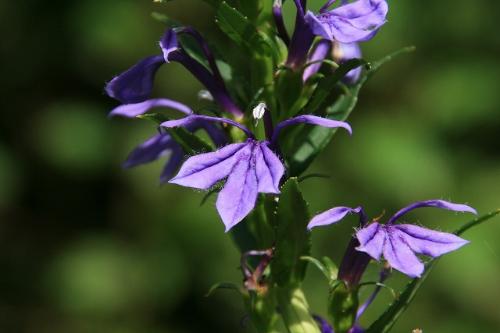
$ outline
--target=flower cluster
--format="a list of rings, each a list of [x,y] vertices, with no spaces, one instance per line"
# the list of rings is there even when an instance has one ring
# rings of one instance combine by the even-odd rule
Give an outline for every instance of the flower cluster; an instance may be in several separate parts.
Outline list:
[[[357,84],[363,74],[360,63],[353,67],[351,60],[362,58],[359,43],[371,40],[387,20],[388,6],[385,0],[370,0],[342,1],[333,9],[334,0],[327,1],[317,13],[307,10],[306,0],[293,0],[296,10],[295,27],[290,37],[284,23],[281,0],[275,0],[269,15],[273,22],[253,21],[223,1],[213,0],[222,29],[248,56],[250,70],[225,59],[218,59],[203,36],[191,27],[170,26],[160,39],[158,54],[147,57],[110,81],[106,87],[107,94],[122,103],[111,111],[110,116],[154,118],[160,131],[133,150],[124,164],[127,168],[150,162],[169,154],[169,159],[160,177],[161,183],[171,183],[186,187],[217,192],[216,208],[227,232],[242,222],[248,230],[246,236],[253,239],[253,244],[267,244],[265,249],[248,248],[235,238],[243,253],[242,257],[265,254],[261,262],[253,265],[242,261],[246,290],[253,298],[248,310],[260,331],[267,332],[274,322],[272,311],[265,312],[266,306],[257,306],[258,302],[267,302],[269,310],[278,301],[286,326],[293,326],[286,314],[288,308],[295,307],[292,312],[299,313],[308,305],[298,287],[303,278],[301,255],[307,255],[309,231],[316,227],[337,223],[349,214],[359,214],[360,224],[347,249],[336,277],[331,277],[331,317],[333,328],[324,318],[311,316],[307,310],[302,319],[312,328],[303,332],[363,332],[358,320],[380,290],[379,285],[363,305],[358,306],[357,295],[361,280],[369,261],[385,259],[379,283],[387,279],[392,268],[413,278],[420,277],[425,267],[417,255],[437,257],[461,247],[468,242],[453,234],[436,231],[410,224],[396,224],[402,216],[416,208],[433,207],[459,212],[477,213],[472,207],[440,200],[420,201],[401,209],[383,224],[377,218],[369,222],[362,207],[335,207],[301,224],[286,219],[304,219],[302,197],[296,188],[286,195],[294,196],[291,205],[283,210],[280,196],[288,180],[293,179],[290,165],[294,162],[312,160],[326,145],[336,129],[341,128],[352,134],[351,127],[340,114],[338,104],[327,104],[327,100],[342,100],[339,90],[354,92],[348,88]],[[198,94],[210,105],[211,115],[168,98],[151,98],[155,77],[159,67],[176,61],[190,72],[206,89]],[[176,131],[201,141],[197,131],[205,131],[210,141],[205,151],[192,147]],[[182,116],[172,120],[165,116],[157,117],[149,111],[162,108],[176,111]],[[261,207],[266,217],[254,220],[249,217],[256,207]],[[221,73],[222,64],[239,75],[236,80]],[[262,1],[255,0],[256,13],[264,12]],[[335,77],[335,70],[342,74],[337,81],[328,81],[328,77]],[[337,114],[328,112],[329,108],[337,109]],[[284,44],[286,51],[277,52]],[[270,54],[262,54],[263,50],[270,50]]]

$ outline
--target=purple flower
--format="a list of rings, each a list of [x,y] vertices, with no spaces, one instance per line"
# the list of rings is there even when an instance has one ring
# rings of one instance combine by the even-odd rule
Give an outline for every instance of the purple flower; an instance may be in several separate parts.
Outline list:
[[[362,56],[360,46],[356,43],[347,43],[333,42],[333,48],[332,53],[334,61],[340,64],[352,59],[360,59]],[[361,66],[350,71],[344,76],[343,81],[348,84],[353,84],[357,82],[361,74],[362,68]]]
[[[164,183],[168,181],[179,167],[184,157],[184,152],[179,144],[171,138],[171,136],[165,133],[160,133],[151,137],[134,149],[123,164],[123,168],[129,168],[148,163],[156,160],[170,153],[170,157],[160,176],[160,183]],[[151,99],[144,102],[120,105],[111,111],[109,116],[120,116],[128,118],[136,117],[146,113],[153,108],[162,107],[174,109],[188,115],[194,113],[189,107],[181,103],[167,99]],[[194,132],[200,129],[204,129],[217,146],[223,145],[227,141],[222,131],[213,125],[198,121],[192,123],[185,127],[189,132]]]
[[[342,127],[351,132],[351,128],[347,123],[309,115],[303,115],[283,121],[276,126],[268,139],[264,141],[257,140],[251,131],[239,123],[229,119],[198,115],[190,115],[181,119],[164,122],[160,125],[167,128],[182,126],[187,126],[197,121],[226,123],[239,128],[249,137],[245,142],[230,144],[214,152],[199,154],[188,159],[182,166],[179,172],[170,182],[183,186],[205,190],[210,188],[220,181],[227,179],[217,198],[216,207],[228,231],[247,216],[254,207],[256,202],[258,193],[269,193],[276,194],[280,193],[279,185],[285,169],[279,158],[272,149],[276,146],[279,134],[284,127],[300,123],[310,124],[333,128]]]
[[[454,211],[476,213],[474,209],[466,205],[456,204],[441,200],[429,200],[414,203],[402,209],[392,216],[385,225],[375,221],[357,232],[356,236],[360,244],[356,249],[369,255],[376,260],[380,260],[382,254],[391,267],[411,277],[420,277],[424,269],[423,263],[417,258],[416,254],[422,254],[434,258],[455,250],[469,242],[455,235],[408,224],[394,224],[401,216],[414,209],[424,207],[434,207]],[[314,217],[308,225],[308,229],[318,226],[327,225],[338,222],[349,213],[362,213],[361,206],[354,209],[347,207],[336,207]]]
[[[307,65],[303,73],[303,82],[307,81],[310,77],[318,72],[322,65],[322,60],[326,59],[330,53],[331,49],[331,54],[334,61],[340,64],[352,59],[358,59],[362,58],[361,49],[357,43],[348,43],[332,42],[326,39],[318,41],[308,56],[307,63],[311,65]],[[346,74],[342,80],[347,84],[353,84],[357,82],[362,72],[362,67],[357,67]]]
[[[361,51],[357,42],[371,39],[385,21],[388,6],[384,0],[375,0],[369,1],[359,0],[350,4],[345,0],[341,2],[341,6],[328,12],[328,8],[335,2],[330,0],[320,9],[319,15],[308,12],[302,20],[297,19],[298,30],[294,35],[295,42],[290,49],[288,65],[301,64],[306,54],[308,63],[315,63],[306,67],[303,74],[303,82],[319,71],[322,64],[320,61],[328,57],[330,49],[333,60],[340,64],[354,58],[361,58]],[[347,73],[343,79],[346,84],[355,84],[360,76],[362,68],[358,67]],[[308,54],[307,50],[312,42],[314,33],[322,38]],[[304,9],[302,4],[297,1],[298,13],[303,13]],[[358,27],[361,32],[353,35],[351,27]],[[352,35],[350,39],[345,37],[349,30]],[[336,23],[339,19],[344,25]],[[347,30],[346,26],[351,28]]]
[[[302,79],[305,82],[312,76],[318,72],[323,64],[322,61],[327,58],[331,48],[332,42],[323,38],[322,40],[318,41],[314,47],[311,51],[308,56],[307,62],[308,64],[303,73]]]
[[[238,117],[242,115],[242,112],[229,96],[214,58],[208,46],[200,34],[191,28],[186,27],[184,28],[170,29],[165,32],[159,43],[160,47],[162,51],[162,55],[156,55],[148,57],[140,61],[129,69],[111,80],[106,86],[105,90],[109,96],[116,99],[125,104],[143,102],[151,95],[154,79],[157,72],[161,65],[174,61],[180,63],[188,70],[206,87],[213,97],[216,102],[226,111],[231,113]],[[210,72],[205,66],[189,56],[179,43],[177,38],[178,34],[187,34],[194,38],[203,51],[210,68]]]
[[[143,59],[126,71],[112,79],[105,87],[106,93],[111,97],[123,103],[136,103],[146,100],[150,95],[153,88],[153,84],[156,73],[160,66],[165,63],[164,58],[160,55],[155,55]]]
[[[351,3],[345,3],[338,7],[328,11],[328,7],[331,2],[327,3],[328,6],[324,6],[319,14],[317,15],[309,11],[305,14],[305,19],[315,35],[320,36],[329,40],[344,43],[350,43],[369,40],[375,35],[378,30],[386,21],[386,17],[388,10],[388,6],[385,0],[358,0]]]
[[[284,23],[282,12],[282,0],[274,0],[272,10],[274,20],[277,30],[278,34],[283,41],[287,47],[290,43],[290,39]]]

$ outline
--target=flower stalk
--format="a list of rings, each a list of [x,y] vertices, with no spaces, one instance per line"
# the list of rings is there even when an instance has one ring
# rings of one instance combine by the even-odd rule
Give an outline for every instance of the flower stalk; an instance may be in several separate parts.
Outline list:
[[[226,232],[230,234],[241,253],[242,287],[230,285],[242,295],[248,317],[258,333],[278,333],[280,318],[288,333],[363,333],[359,319],[376,297],[390,272],[397,271],[415,279],[426,275],[425,266],[419,256],[439,257],[469,243],[457,235],[399,222],[405,214],[417,208],[432,207],[450,211],[477,214],[473,207],[438,199],[415,202],[398,211],[384,223],[378,218],[369,221],[362,207],[338,206],[311,217],[299,183],[308,177],[297,178],[326,147],[335,132],[341,129],[351,135],[353,131],[346,119],[354,108],[362,85],[374,71],[359,66],[368,63],[361,58],[360,43],[372,40],[386,21],[389,6],[385,0],[325,1],[318,12],[309,11],[306,0],[292,0],[296,8],[295,24],[291,38],[285,27],[281,0],[240,1],[233,7],[225,1],[205,0],[216,9],[216,23],[231,43],[219,50],[213,50],[202,33],[191,27],[168,26],[160,41],[158,53],[144,58],[127,70],[113,78],[106,86],[106,93],[121,103],[111,111],[110,116],[153,120],[155,134],[134,149],[123,165],[128,168],[148,163],[169,155],[159,181],[216,194],[215,207]],[[167,98],[152,96],[154,81],[160,66],[178,62],[204,86],[198,96],[202,106],[198,109]],[[311,257],[311,229],[336,224],[352,213],[359,217],[358,229],[352,234],[337,271],[332,259],[319,260]],[[327,319],[313,315],[302,286],[307,272],[307,261],[319,267],[330,283],[324,293],[328,299]],[[371,283],[363,280],[369,262],[381,262],[382,268],[378,283],[368,298],[360,300],[359,289]],[[163,114],[164,109],[174,110],[178,115]],[[380,68],[382,61],[373,67]]]

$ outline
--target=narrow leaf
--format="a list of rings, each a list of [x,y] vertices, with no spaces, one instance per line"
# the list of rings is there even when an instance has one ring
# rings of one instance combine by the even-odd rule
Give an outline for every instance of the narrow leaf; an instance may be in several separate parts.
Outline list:
[[[326,278],[329,283],[331,282],[331,276],[329,270],[317,259],[313,257],[309,256],[303,256],[299,258],[310,263],[320,270]]]
[[[172,137],[177,143],[179,143],[186,154],[191,155],[202,152],[209,152],[213,150],[212,146],[204,140],[192,133],[183,128],[178,128],[166,129],[166,130]]]
[[[246,293],[242,290],[243,289],[234,283],[228,282],[220,282],[215,284],[214,284],[205,295],[205,297],[209,297],[213,295],[214,292],[220,289],[226,289],[236,291],[241,294],[242,294]]]
[[[264,34],[260,34],[257,29],[247,17],[246,17],[240,12],[225,2],[222,2],[218,7],[216,15],[216,22],[221,30],[239,46],[244,46],[251,50],[255,51],[257,53],[262,53],[271,54],[271,50],[272,50],[270,42]]]
[[[208,152],[213,150],[213,147],[207,142],[193,133],[192,133],[181,127],[177,127],[179,128],[162,129],[167,131],[177,143],[179,143],[186,154],[191,155],[202,152]],[[138,118],[152,121],[158,124],[162,123],[170,119],[165,115],[160,113],[147,113],[136,117]]]
[[[352,59],[342,64],[336,69],[332,75],[328,76],[321,80],[318,86],[315,91],[310,103],[308,104],[308,108],[309,112],[313,112],[318,109],[326,98],[331,94],[332,90],[335,86],[347,73],[356,68],[363,65],[367,65],[367,62],[362,59]]]
[[[322,259],[322,261],[325,267],[329,272],[331,279],[333,280],[337,279],[338,269],[338,268],[336,265],[329,257],[325,256]]]
[[[299,258],[308,255],[310,250],[310,236],[306,228],[310,218],[307,205],[300,191],[297,179],[293,177],[284,184],[278,207],[277,216],[278,228],[277,232],[275,256],[272,263],[272,274],[279,286],[287,286],[294,283],[298,283],[302,281],[305,274],[306,262]]]

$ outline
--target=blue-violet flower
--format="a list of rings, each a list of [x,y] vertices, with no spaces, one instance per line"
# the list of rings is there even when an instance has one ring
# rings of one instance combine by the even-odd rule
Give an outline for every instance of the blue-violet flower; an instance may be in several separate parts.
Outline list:
[[[392,216],[385,225],[375,221],[357,231],[356,236],[360,244],[356,250],[366,253],[376,260],[380,260],[382,254],[391,267],[411,277],[420,277],[424,270],[424,265],[415,254],[422,254],[434,258],[455,250],[469,242],[451,233],[441,232],[409,224],[394,224],[401,216],[414,209],[424,207],[434,207],[459,212],[468,212],[476,214],[474,209],[466,205],[453,203],[442,200],[428,200],[414,203],[402,209]],[[361,207],[354,208],[344,207],[336,207],[313,217],[308,226],[308,230],[320,226],[328,225],[338,222],[350,213],[358,213],[362,211]]]
[[[214,152],[200,154],[189,158],[182,166],[179,172],[170,182],[183,186],[206,190],[227,177],[225,184],[218,196],[216,206],[225,226],[228,231],[247,216],[254,207],[256,203],[258,193],[269,193],[276,194],[280,193],[279,184],[285,170],[283,164],[273,150],[276,145],[280,131],[285,127],[301,123],[317,125],[332,128],[342,127],[351,133],[351,128],[347,123],[309,115],[302,115],[289,119],[277,124],[268,140],[260,141],[256,139],[252,132],[239,123],[229,119],[200,115],[189,115],[182,119],[167,121],[161,124],[162,127],[170,128],[180,126],[187,126],[195,121],[220,122],[234,126],[242,130],[249,137],[245,142],[230,144]]]

